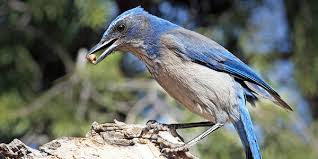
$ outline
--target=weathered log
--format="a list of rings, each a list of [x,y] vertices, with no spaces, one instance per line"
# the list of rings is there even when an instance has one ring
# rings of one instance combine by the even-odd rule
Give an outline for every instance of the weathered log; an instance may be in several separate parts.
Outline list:
[[[96,121],[92,125],[90,132],[87,133],[86,137],[64,137],[54,140],[39,147],[39,150],[34,149],[29,147],[17,139],[8,144],[0,144],[0,157],[9,158],[45,159],[91,159],[139,159],[143,158],[152,159],[162,159],[171,158],[190,159],[197,158],[187,151],[175,152],[167,154],[161,152],[162,148],[169,148],[177,145],[181,145],[185,144],[170,130],[158,131],[154,129],[141,134],[144,127],[140,125],[128,124],[116,121],[113,123],[98,124]]]

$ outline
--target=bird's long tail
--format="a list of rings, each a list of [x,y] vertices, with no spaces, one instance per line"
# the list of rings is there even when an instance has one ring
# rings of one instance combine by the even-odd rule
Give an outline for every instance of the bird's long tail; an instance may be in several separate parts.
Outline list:
[[[257,139],[253,129],[253,125],[248,111],[246,107],[246,103],[243,99],[240,103],[239,107],[240,111],[240,118],[239,120],[234,122],[233,124],[237,131],[244,146],[245,151],[246,155],[246,159],[260,159],[262,158],[258,143],[257,144]]]

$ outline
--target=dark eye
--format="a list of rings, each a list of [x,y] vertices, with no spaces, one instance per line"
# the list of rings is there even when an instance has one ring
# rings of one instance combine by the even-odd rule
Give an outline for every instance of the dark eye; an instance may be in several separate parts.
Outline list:
[[[127,27],[123,24],[121,24],[117,26],[117,30],[120,32],[123,32],[126,28]]]

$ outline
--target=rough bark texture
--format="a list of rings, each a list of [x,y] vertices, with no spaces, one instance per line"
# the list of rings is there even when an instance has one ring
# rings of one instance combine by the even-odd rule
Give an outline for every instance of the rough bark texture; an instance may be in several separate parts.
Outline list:
[[[188,152],[185,151],[165,154],[160,151],[162,149],[184,144],[176,135],[173,131],[168,130],[162,131],[156,131],[156,129],[152,129],[140,135],[143,129],[143,126],[130,124],[126,124],[121,122],[115,121],[115,123],[99,124],[95,122],[92,125],[90,132],[87,133],[86,137],[65,137],[54,140],[39,147],[39,150],[33,149],[29,147],[17,139],[8,144],[0,144],[0,158],[16,158],[39,159],[91,159],[146,159],[154,159],[177,158],[185,159],[196,158]]]

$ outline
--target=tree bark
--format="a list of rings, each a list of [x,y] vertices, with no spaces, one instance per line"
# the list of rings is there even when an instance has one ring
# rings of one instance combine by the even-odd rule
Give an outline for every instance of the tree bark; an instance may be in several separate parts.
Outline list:
[[[162,159],[171,158],[190,159],[197,158],[187,151],[175,152],[166,154],[161,152],[162,148],[170,148],[175,146],[184,144],[177,135],[170,130],[158,131],[155,129],[150,129],[149,131],[142,133],[144,127],[140,125],[128,124],[116,121],[112,123],[99,124],[96,122],[93,123],[90,130],[85,137],[63,137],[49,142],[39,147],[39,150],[34,149],[29,147],[17,139],[8,144],[0,143],[0,158],[16,158],[39,159],[107,159],[139,159],[143,158],[152,159]]]

